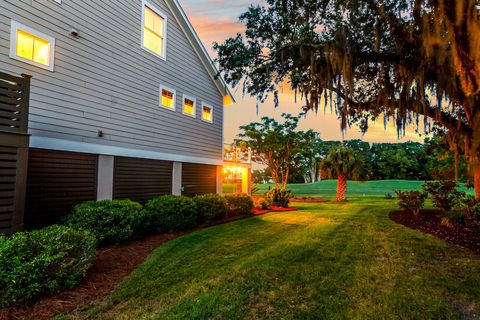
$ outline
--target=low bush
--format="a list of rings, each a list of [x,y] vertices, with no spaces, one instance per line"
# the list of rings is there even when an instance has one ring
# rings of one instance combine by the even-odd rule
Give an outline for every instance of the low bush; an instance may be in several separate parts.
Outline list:
[[[270,190],[265,194],[265,200],[272,205],[287,208],[290,202],[290,200],[293,196],[290,190],[274,188]]]
[[[139,203],[128,200],[106,200],[102,201],[90,201],[74,206],[73,213],[64,219],[64,224],[71,227],[90,231],[97,239],[99,246],[115,245],[132,239],[144,232],[144,217],[142,213],[142,207]]]
[[[461,225],[465,225],[466,221],[466,212],[459,208],[454,208],[449,211],[447,211],[442,219],[442,224],[443,224],[447,226]]]
[[[254,207],[261,210],[266,210],[270,207],[270,203],[265,199],[261,197],[258,197],[254,199]]]
[[[71,288],[77,285],[84,277],[94,258],[96,241],[94,236],[87,231],[79,230],[63,226],[54,225],[44,229],[28,232],[19,232],[8,238],[0,234],[0,307],[9,307],[27,302],[42,294],[51,294],[65,288]]]
[[[252,199],[249,195],[243,194],[232,194],[230,195],[225,195],[225,199],[227,200],[228,210],[228,214],[231,216],[247,216],[252,215],[252,211],[254,207],[254,203]]]
[[[464,225],[468,224],[474,225],[478,225],[480,222],[480,202],[476,200],[473,196],[469,195],[465,195],[464,197],[457,199],[453,208],[445,213],[445,217],[442,219],[442,223],[449,225],[457,224]]]
[[[210,222],[224,218],[227,214],[228,208],[226,199],[223,196],[215,194],[208,194],[204,195],[200,195],[193,198],[196,205],[197,211],[197,223],[201,223]]]
[[[405,191],[395,190],[398,197],[398,204],[402,209],[407,210],[417,215],[422,207],[423,208],[426,199],[428,195],[427,193],[419,191]]]
[[[151,231],[160,233],[165,232],[169,232],[185,230],[194,227],[197,221],[197,208],[193,199],[183,196],[166,195],[151,200],[146,203],[144,207],[144,213]]]
[[[461,197],[465,196],[465,193],[458,191],[457,188],[458,187],[457,182],[450,180],[443,180],[439,181],[425,182],[423,185],[423,190],[431,195],[435,206],[439,209],[444,212],[451,210],[455,204]]]
[[[386,200],[392,200],[393,198],[393,197],[392,193],[389,192],[385,194],[384,197]]]

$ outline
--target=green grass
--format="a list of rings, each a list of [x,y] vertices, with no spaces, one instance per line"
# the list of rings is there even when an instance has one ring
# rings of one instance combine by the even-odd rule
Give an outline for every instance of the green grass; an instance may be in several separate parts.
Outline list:
[[[394,190],[420,190],[424,181],[395,180],[379,180],[377,181],[368,181],[364,182],[348,181],[348,196],[383,196],[388,192],[394,194]],[[288,189],[292,190],[295,196],[316,196],[331,197],[335,195],[337,183],[337,180],[324,180],[319,182],[307,184],[289,184]],[[257,185],[259,189],[258,194],[264,194],[272,185]],[[462,185],[461,190],[466,191],[465,187]]]
[[[272,213],[202,230],[176,239],[158,247],[139,268],[123,281],[109,297],[68,317],[100,319],[455,319],[479,318],[480,312],[480,259],[468,250],[450,246],[439,240],[393,223],[387,213],[396,207],[395,202],[380,199],[358,197],[347,203],[298,204],[300,211],[287,213]]]

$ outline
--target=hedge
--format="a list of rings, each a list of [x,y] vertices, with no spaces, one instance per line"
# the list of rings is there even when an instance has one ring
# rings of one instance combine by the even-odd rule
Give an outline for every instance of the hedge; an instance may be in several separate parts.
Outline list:
[[[33,299],[39,295],[56,293],[62,289],[74,287],[83,279],[95,256],[95,249],[96,241],[94,236],[87,231],[77,230],[63,226],[55,225],[40,230],[28,232],[19,232],[10,237],[0,236],[0,307],[7,307],[21,304]]]
[[[74,207],[73,213],[65,218],[64,224],[73,228],[90,231],[97,239],[99,246],[116,245],[130,240],[138,236],[144,232],[145,217],[143,216],[142,207],[139,203],[128,200],[106,200],[102,201],[90,201],[79,204]]]
[[[169,232],[185,230],[196,226],[197,220],[197,208],[193,199],[183,196],[166,195],[151,200],[146,203],[144,207],[144,213],[148,226],[151,231],[160,233],[165,232]]]

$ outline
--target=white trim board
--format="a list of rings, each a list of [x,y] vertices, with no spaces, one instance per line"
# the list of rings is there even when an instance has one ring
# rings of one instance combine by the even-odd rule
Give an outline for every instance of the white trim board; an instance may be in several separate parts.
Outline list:
[[[192,156],[179,155],[175,154],[158,152],[154,151],[136,149],[132,149],[120,147],[95,144],[75,141],[71,141],[60,139],[36,136],[30,136],[30,147],[53,150],[85,153],[105,155],[131,157],[136,158],[171,161],[215,165],[223,165],[223,159],[204,158]]]

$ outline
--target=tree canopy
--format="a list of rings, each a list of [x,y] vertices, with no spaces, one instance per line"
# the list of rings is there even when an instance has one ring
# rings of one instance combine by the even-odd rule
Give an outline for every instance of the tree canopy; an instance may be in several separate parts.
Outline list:
[[[254,122],[239,127],[241,131],[238,136],[239,138],[234,143],[244,145],[252,149],[252,160],[258,163],[265,165],[270,169],[271,177],[277,188],[285,188],[296,156],[299,152],[301,147],[298,143],[298,138],[299,134],[296,130],[298,124],[299,118],[288,114],[282,114],[283,122],[281,123],[272,118],[267,117],[263,117],[260,122]]]
[[[480,40],[479,0],[266,0],[266,6],[252,6],[239,17],[246,25],[245,35],[238,35],[214,46],[218,53],[218,63],[226,81],[233,86],[242,84],[245,92],[264,101],[268,94],[273,94],[278,103],[278,89],[286,84],[303,97],[305,110],[317,110],[321,104],[333,106],[340,118],[342,130],[355,123],[365,132],[370,122],[382,116],[385,120],[394,119],[400,135],[404,132],[406,124],[419,123],[422,115],[448,129],[450,143],[466,155],[470,163],[476,167],[477,188],[480,196]],[[430,131],[431,127],[426,119],[425,130]]]

